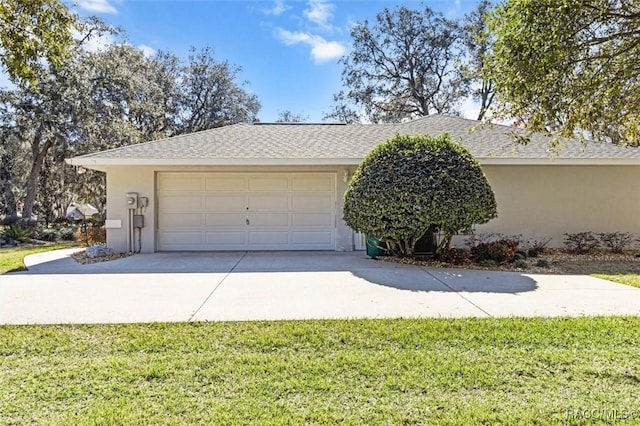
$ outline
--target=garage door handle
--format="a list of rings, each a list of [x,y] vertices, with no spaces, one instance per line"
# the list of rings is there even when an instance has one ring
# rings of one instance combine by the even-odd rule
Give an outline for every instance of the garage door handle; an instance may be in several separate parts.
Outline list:
[[[248,217],[246,219],[246,225],[250,225],[250,221]]]

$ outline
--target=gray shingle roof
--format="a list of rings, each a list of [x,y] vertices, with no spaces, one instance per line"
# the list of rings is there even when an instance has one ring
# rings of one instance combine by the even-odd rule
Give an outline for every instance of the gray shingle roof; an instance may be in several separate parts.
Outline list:
[[[254,164],[279,162],[297,164],[357,164],[378,144],[398,134],[429,134],[434,136],[448,132],[453,139],[463,144],[481,163],[494,162],[532,162],[531,160],[582,160],[589,163],[595,163],[602,160],[624,160],[629,163],[640,163],[640,149],[623,147],[604,143],[590,143],[586,146],[577,141],[570,142],[556,153],[551,150],[547,139],[537,136],[527,145],[518,145],[510,134],[519,129],[498,125],[481,125],[477,121],[444,115],[435,115],[400,124],[356,124],[352,125],[328,124],[238,124],[124,147],[90,154],[73,158],[70,163],[80,165],[136,164],[237,164],[249,160]]]

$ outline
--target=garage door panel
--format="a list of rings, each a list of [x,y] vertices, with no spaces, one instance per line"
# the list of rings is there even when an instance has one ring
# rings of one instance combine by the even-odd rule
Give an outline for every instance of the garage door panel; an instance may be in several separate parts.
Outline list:
[[[159,190],[164,191],[201,191],[203,188],[203,178],[199,176],[181,176],[173,174],[163,175],[159,178]]]
[[[298,175],[292,177],[292,191],[334,191],[333,176],[325,174],[311,174],[307,175]]]
[[[207,194],[205,197],[205,209],[208,211],[245,211],[247,206],[246,196],[243,194]]]
[[[161,195],[164,204],[167,206],[166,210],[177,211],[187,211],[200,210],[203,206],[202,197],[200,193],[195,194],[165,195]]]
[[[335,173],[192,173],[160,172],[157,176],[157,192],[158,200],[157,219],[158,250],[331,250],[335,249],[335,227],[336,209]]]
[[[292,225],[296,227],[302,227],[306,226],[313,227],[328,227],[334,224],[333,214],[329,213],[292,213]]]
[[[248,199],[248,206],[250,211],[254,210],[269,211],[284,211],[289,210],[289,195],[280,193],[266,193],[260,194],[250,193]]]
[[[160,232],[159,235],[160,244],[165,245],[182,245],[186,244],[197,245],[202,245],[202,234],[199,230],[190,232],[186,231],[176,232]]]
[[[308,244],[309,245],[315,244],[322,245],[331,244],[333,241],[333,232],[327,231],[292,231],[292,240],[293,244],[304,245]]]
[[[202,213],[161,213],[159,216],[159,227],[164,228],[176,228],[195,227],[199,227],[203,225],[202,217]]]
[[[249,231],[249,244],[258,245],[279,245],[286,246],[289,242],[289,234],[288,230],[286,231]]]
[[[249,215],[250,222],[250,226],[257,227],[262,227],[260,226],[269,227],[289,227],[289,213],[253,213]]]
[[[206,244],[210,246],[238,246],[238,249],[242,249],[247,244],[246,233],[244,230],[239,230],[237,231],[212,231],[206,232]]]
[[[218,176],[208,177],[205,180],[205,191],[223,191],[227,192],[238,191],[246,191],[247,187],[247,178],[243,176],[235,176],[226,175],[222,176]]]
[[[207,227],[242,227],[246,226],[246,217],[243,215],[235,213],[207,213],[205,216],[205,223]]]
[[[248,187],[249,191],[288,191],[290,178],[287,176],[259,175],[249,176],[249,183]]]
[[[292,196],[292,209],[297,210],[321,210],[330,211],[334,208],[334,203],[332,194],[324,193],[317,194],[307,193],[302,193],[298,194],[294,193]]]

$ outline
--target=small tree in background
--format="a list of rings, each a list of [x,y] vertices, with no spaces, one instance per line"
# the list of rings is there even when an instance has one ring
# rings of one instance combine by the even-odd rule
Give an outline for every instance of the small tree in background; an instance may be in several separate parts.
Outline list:
[[[444,236],[437,249],[437,255],[447,251],[453,235],[470,230],[472,225],[486,223],[497,215],[494,194],[478,163],[465,148],[451,141],[448,133],[437,137],[399,135],[374,149],[364,160],[356,171],[345,194],[344,207],[344,221],[353,229],[371,235],[387,243],[393,253],[404,257],[413,255],[415,243],[421,238],[431,225],[436,225]]]

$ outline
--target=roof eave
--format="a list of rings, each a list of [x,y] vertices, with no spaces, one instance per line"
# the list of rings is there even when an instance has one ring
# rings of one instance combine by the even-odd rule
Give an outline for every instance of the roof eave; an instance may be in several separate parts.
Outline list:
[[[69,165],[80,166],[90,169],[104,171],[105,167],[122,166],[137,166],[141,167],[160,166],[179,166],[183,167],[194,166],[308,166],[327,165],[354,166],[360,164],[363,158],[218,158],[188,159],[158,159],[148,158],[144,159],[122,158],[106,158],[77,157],[65,160]],[[475,157],[481,165],[623,165],[640,165],[640,158],[556,158],[552,157],[536,158]]]

